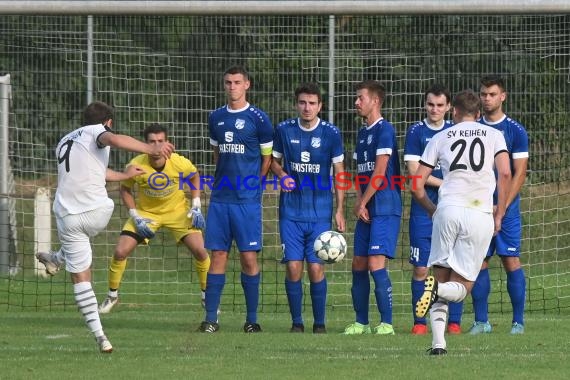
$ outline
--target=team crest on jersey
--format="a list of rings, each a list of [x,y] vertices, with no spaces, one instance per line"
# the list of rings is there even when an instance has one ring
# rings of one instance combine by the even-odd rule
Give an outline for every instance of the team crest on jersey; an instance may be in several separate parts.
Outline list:
[[[310,152],[304,151],[305,152],[301,152],[301,161],[304,162],[310,162]]]
[[[372,141],[372,137],[373,137],[372,135],[368,135],[367,138],[367,145],[370,145]]]
[[[225,141],[228,142],[228,143],[233,141],[233,132],[229,131],[227,132],[225,132]]]
[[[319,148],[321,145],[321,138],[315,137],[314,136],[311,140],[311,146],[314,148]]]
[[[245,126],[245,120],[241,119],[236,119],[235,125],[236,129],[240,130],[244,128]]]

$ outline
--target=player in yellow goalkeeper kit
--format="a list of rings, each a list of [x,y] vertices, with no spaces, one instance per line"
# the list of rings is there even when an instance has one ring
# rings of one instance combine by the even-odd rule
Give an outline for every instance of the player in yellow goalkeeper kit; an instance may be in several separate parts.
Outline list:
[[[194,257],[195,268],[200,282],[202,304],[203,306],[207,274],[210,264],[210,259],[204,245],[202,231],[206,223],[201,212],[200,191],[200,176],[195,166],[186,157],[173,153],[168,160],[163,157],[141,154],[132,159],[129,164],[144,168],[145,174],[134,177],[121,183],[120,192],[124,204],[129,210],[130,218],[125,224],[116,245],[108,276],[109,290],[107,297],[99,307],[99,313],[109,313],[118,301],[118,291],[126,266],[128,257],[139,244],[148,242],[159,228],[164,227],[168,229],[177,242],[185,244]],[[151,145],[159,145],[168,141],[166,128],[158,124],[152,124],[145,129],[143,133],[146,142]],[[192,201],[190,206],[181,182],[181,178],[190,182],[190,189]],[[132,191],[135,183],[137,187],[137,203]]]

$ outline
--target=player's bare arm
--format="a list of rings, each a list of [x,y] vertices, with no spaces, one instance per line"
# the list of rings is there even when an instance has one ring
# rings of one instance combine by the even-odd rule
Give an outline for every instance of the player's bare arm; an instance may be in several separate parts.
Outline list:
[[[526,178],[528,163],[528,158],[513,159],[513,169],[511,183],[509,189],[507,200],[507,208],[517,196],[525,182]]]
[[[153,146],[126,135],[114,134],[110,132],[104,132],[98,138],[98,143],[104,146],[109,146],[127,150],[130,151],[148,154],[152,156],[161,156],[167,158],[169,158],[174,149],[174,145],[169,142]]]
[[[415,176],[417,171],[419,167],[420,166],[419,161],[406,161],[407,169],[410,176]],[[440,187],[442,183],[442,179],[430,175],[427,180],[426,183],[427,186],[438,187]]]
[[[425,186],[427,182],[427,180],[431,174],[432,170],[430,167],[420,164],[415,174],[415,186],[411,186],[411,191],[414,198],[428,213],[432,217],[436,210],[436,206],[429,198],[425,190]]]
[[[379,187],[380,189],[383,183],[372,183],[376,179],[380,179],[385,177],[385,175],[390,155],[384,154],[376,156],[375,167],[371,177],[371,181],[367,187],[365,191],[359,204],[359,210],[366,209],[367,204],[372,198],[376,192]]]
[[[271,152],[268,154],[262,154],[262,159],[260,171],[260,177],[263,177],[267,175],[271,166],[272,158]]]
[[[283,179],[280,183],[281,183],[281,191],[288,192],[292,191],[295,186],[295,182],[293,178],[289,176],[287,172],[285,172],[282,166],[282,159],[274,157],[272,161],[270,166],[271,170],[275,176],[277,176],[280,180]]]
[[[121,181],[126,180],[131,178],[146,173],[143,169],[135,165],[131,165],[126,168],[124,172],[120,172],[107,168],[106,173],[106,181],[111,182]]]
[[[495,165],[497,173],[497,206],[494,212],[495,233],[500,232],[502,219],[505,214],[507,205],[507,197],[509,196],[511,183],[511,172],[508,152],[504,151],[499,153],[495,157]]]
[[[335,221],[337,228],[338,232],[345,232],[346,224],[344,213],[344,208],[345,190],[341,189],[337,186],[335,186],[336,210],[335,217]],[[333,168],[336,179],[340,173],[344,172],[344,162],[333,163]]]
[[[121,185],[119,190],[121,199],[126,208],[130,210],[131,209],[135,209],[136,207],[135,199],[131,188],[124,185]]]

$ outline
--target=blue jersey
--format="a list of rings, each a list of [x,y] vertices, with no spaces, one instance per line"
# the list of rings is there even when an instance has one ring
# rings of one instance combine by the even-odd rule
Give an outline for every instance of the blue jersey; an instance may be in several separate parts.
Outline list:
[[[343,162],[344,158],[341,134],[337,127],[320,119],[316,126],[309,130],[302,127],[297,118],[283,121],[276,128],[274,138],[273,157],[282,158],[282,166],[285,172],[295,180],[296,188],[290,192],[281,192],[279,208],[280,218],[294,221],[311,222],[325,222],[330,223],[332,216],[333,201],[332,188],[334,182],[331,177],[333,163]]]
[[[432,129],[425,119],[412,125],[409,128],[406,135],[404,151],[404,161],[414,161],[419,162],[422,155],[427,144],[435,134],[451,126],[453,122],[449,121],[444,121],[442,129]],[[410,212],[410,216],[425,217],[431,219],[423,207],[421,207],[417,201],[412,198]],[[438,195],[438,187],[427,186],[425,188],[427,195],[433,203],[437,205]],[[443,175],[438,163],[431,174],[431,175],[442,180]]]
[[[387,121],[382,118],[370,126],[360,129],[357,136],[356,149],[354,155],[357,165],[357,172],[359,176],[365,176],[371,179],[371,184],[360,183],[360,189],[363,194],[369,184],[379,187],[367,205],[370,217],[381,215],[396,215],[400,216],[402,211],[401,196],[401,186],[402,186],[397,142],[394,127]],[[375,163],[377,155],[390,155],[384,178],[372,178],[373,172],[375,168]]]
[[[218,147],[219,153],[212,190],[211,201],[226,203],[255,203],[261,201],[262,187],[262,181],[260,177],[261,161],[261,148],[272,148],[273,127],[269,117],[261,110],[249,104],[240,110],[231,110],[224,106],[213,111],[208,118],[211,145]]]
[[[528,144],[529,145],[527,132],[521,124],[505,115],[500,121],[492,122],[487,121],[484,117],[478,120],[479,123],[490,126],[502,132],[506,142],[511,164],[511,173],[514,167],[513,161],[517,159],[529,158]],[[514,217],[520,217],[520,193],[519,193],[506,210],[505,218]],[[497,201],[497,194],[495,190],[493,199],[495,205]]]

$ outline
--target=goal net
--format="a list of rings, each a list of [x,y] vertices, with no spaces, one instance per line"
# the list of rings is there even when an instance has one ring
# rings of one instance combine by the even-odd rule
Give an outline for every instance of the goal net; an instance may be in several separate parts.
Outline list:
[[[178,151],[195,163],[202,173],[212,175],[214,169],[207,129],[207,113],[224,103],[222,72],[232,64],[245,64],[253,77],[250,102],[265,110],[275,122],[294,116],[293,90],[302,81],[318,81],[325,92],[324,119],[332,118],[343,134],[346,157],[352,157],[359,122],[354,111],[354,84],[366,78],[384,81],[388,91],[382,114],[396,126],[401,154],[407,127],[423,117],[423,92],[432,82],[444,82],[454,93],[466,88],[477,89],[480,77],[494,72],[506,77],[508,94],[506,112],[527,127],[530,140],[529,172],[522,193],[523,232],[522,259],[527,280],[527,311],[567,311],[570,307],[570,135],[570,92],[570,15],[498,16],[348,16],[331,18],[318,16],[206,17],[93,16],[93,62],[88,61],[87,17],[10,16],[2,18],[0,44],[6,53],[0,60],[12,74],[15,122],[10,127],[10,154],[17,185],[9,197],[16,203],[19,272],[3,281],[0,287],[0,304],[9,308],[58,308],[75,307],[69,278],[61,274],[48,280],[34,275],[34,196],[39,188],[55,189],[55,164],[53,148],[61,136],[80,125],[80,113],[86,102],[86,82],[93,79],[93,98],[107,102],[116,108],[115,131],[140,137],[144,127],[153,121],[165,124]],[[122,307],[190,308],[199,306],[199,285],[188,250],[175,244],[169,233],[159,233],[149,246],[138,248],[129,259],[120,290]],[[287,310],[277,217],[278,193],[269,191],[264,194],[264,247],[258,258],[262,269],[260,310],[270,312]],[[410,194],[406,192],[397,257],[388,264],[393,286],[394,314],[411,312],[408,218]],[[117,205],[107,230],[94,239],[94,282],[100,299],[107,290],[107,268],[127,213],[120,202],[116,185],[109,184],[109,193]],[[327,268],[329,287],[328,304],[334,308],[351,309],[351,247],[347,259]],[[244,310],[238,255],[233,249],[221,306],[227,310]],[[511,311],[505,275],[497,258],[491,261],[492,294],[490,312]],[[351,211],[355,194],[347,194],[347,240],[350,248],[355,221]],[[120,170],[134,155],[113,150],[109,167]],[[59,248],[55,230],[51,229],[53,250]],[[93,78],[87,78],[88,65],[93,64]],[[347,170],[354,172],[354,163],[347,159]],[[208,204],[209,192],[203,194],[203,204]]]

